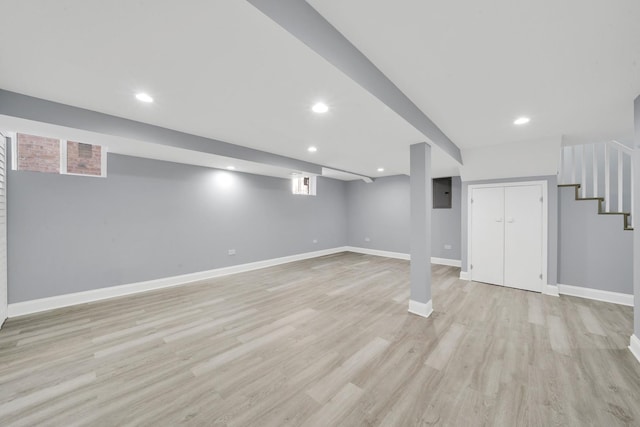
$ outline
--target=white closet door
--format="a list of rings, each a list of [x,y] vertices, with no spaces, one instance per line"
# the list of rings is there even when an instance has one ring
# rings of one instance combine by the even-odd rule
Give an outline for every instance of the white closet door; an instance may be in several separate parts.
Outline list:
[[[472,190],[471,203],[471,279],[475,281],[502,285],[504,280],[504,187],[489,187],[487,188],[476,188]]]
[[[534,291],[542,291],[542,229],[543,217],[541,197],[542,197],[542,187],[538,184],[528,186],[505,187],[505,224],[504,285],[512,287]]]
[[[0,134],[0,327],[7,317],[7,266],[6,211],[6,138]]]

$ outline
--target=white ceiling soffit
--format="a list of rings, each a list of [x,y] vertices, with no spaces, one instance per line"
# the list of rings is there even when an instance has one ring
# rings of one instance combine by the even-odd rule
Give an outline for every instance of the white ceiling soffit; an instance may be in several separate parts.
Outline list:
[[[322,167],[322,176],[334,179],[337,179],[346,181],[363,180],[366,182],[373,182],[372,179],[366,176],[359,175],[343,171],[336,170],[328,168]]]
[[[375,176],[377,168],[384,167],[386,175],[409,173],[409,145],[424,141],[424,136],[384,104],[247,2],[234,0],[194,0],[188,4],[167,0],[143,0],[132,2],[112,2],[100,0],[68,0],[61,2],[42,0],[2,0],[3,15],[12,17],[0,25],[0,87],[15,92],[256,149],[363,175]],[[309,107],[319,99],[331,107],[327,114],[314,114]],[[148,92],[156,101],[144,105],[133,98],[136,92]],[[314,154],[306,150],[311,144],[319,149]]]
[[[0,130],[12,132],[18,132],[54,138],[72,140],[93,144],[105,146],[110,153],[120,154],[124,155],[219,169],[227,169],[231,166],[235,172],[240,172],[280,178],[290,178],[293,171],[287,168],[283,168],[262,163],[252,162],[243,160],[164,145],[134,140],[71,128],[12,117],[0,115]]]
[[[469,0],[442,2],[408,0],[388,1],[353,0],[309,0],[307,1],[361,51],[427,114],[462,149],[476,147],[536,140],[561,135],[573,143],[618,139],[631,140],[633,131],[633,100],[640,92],[640,2],[636,0],[603,1],[599,0],[545,0],[526,2],[503,0],[487,2]],[[524,127],[513,126],[513,120],[520,116],[528,116],[532,121]]]
[[[142,141],[158,145],[158,151],[168,147],[178,148],[268,165],[294,170],[298,170],[317,175],[321,173],[321,167],[315,164],[232,144],[217,140],[197,136],[97,112],[11,92],[0,89],[0,114],[7,116],[46,123],[108,135],[130,140]]]

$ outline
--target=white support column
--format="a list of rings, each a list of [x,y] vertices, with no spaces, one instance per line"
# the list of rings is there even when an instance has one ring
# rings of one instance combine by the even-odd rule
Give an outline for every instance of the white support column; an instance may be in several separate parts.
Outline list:
[[[629,348],[640,363],[640,226],[636,226],[633,232],[633,278],[634,300],[634,335],[631,336]],[[635,174],[638,175],[640,168],[640,95],[635,100],[634,104],[635,134],[635,138],[632,155],[631,167],[636,170]],[[632,218],[640,218],[640,203],[632,206]],[[635,201],[640,201],[640,186],[636,184],[633,188]],[[635,225],[640,225],[640,221],[634,221]]]
[[[635,177],[637,173],[637,166],[634,162],[635,151],[631,158],[631,165],[630,176],[631,180],[630,185],[630,194],[631,198],[630,201],[630,213],[632,214],[630,219],[631,221],[629,225],[633,228],[636,223],[635,218],[636,218],[635,213],[635,193],[637,185],[635,183]],[[638,149],[634,150],[638,152]]]
[[[432,305],[431,282],[431,220],[432,196],[431,161],[431,147],[425,143],[419,143],[410,146],[410,221],[411,229],[410,250],[411,254],[410,269],[410,291],[409,312],[424,317],[429,317],[433,310]]]

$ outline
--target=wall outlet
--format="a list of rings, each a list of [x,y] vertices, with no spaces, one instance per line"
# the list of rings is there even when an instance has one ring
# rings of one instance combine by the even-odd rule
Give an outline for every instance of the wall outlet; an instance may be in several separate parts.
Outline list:
[[[365,237],[364,240],[365,242],[369,242],[372,240],[368,237]]]
[[[444,246],[444,250],[445,249],[449,250],[452,249],[452,245],[448,244],[445,244]]]
[[[234,249],[229,249],[228,251],[228,255],[234,255],[236,254],[236,250]]]
[[[313,239],[312,242],[313,244],[317,244],[318,242],[318,240],[317,239]]]

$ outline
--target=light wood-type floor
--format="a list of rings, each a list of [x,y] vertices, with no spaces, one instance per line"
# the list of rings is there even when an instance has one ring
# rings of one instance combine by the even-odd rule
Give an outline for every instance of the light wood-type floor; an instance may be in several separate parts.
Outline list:
[[[640,367],[627,348],[632,325],[632,308],[568,297],[556,297],[459,280],[457,267],[434,266],[434,313],[428,320],[408,313],[408,262],[351,253],[343,253],[189,285],[8,320],[0,334],[0,425],[113,426],[137,425],[160,426],[191,425],[267,426],[450,425],[542,426],[561,425],[588,426],[640,425]]]

